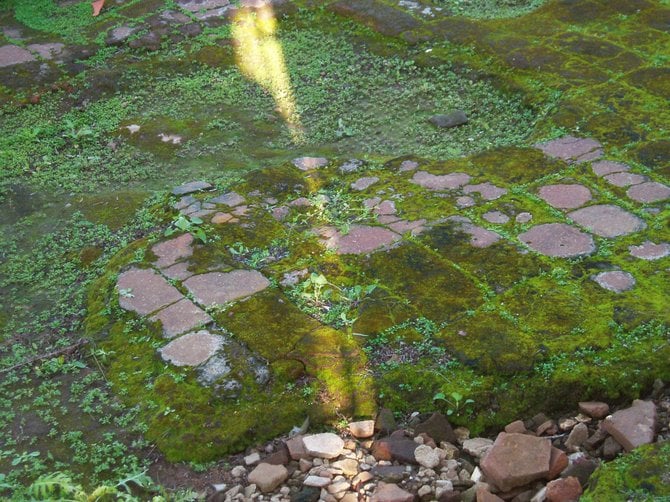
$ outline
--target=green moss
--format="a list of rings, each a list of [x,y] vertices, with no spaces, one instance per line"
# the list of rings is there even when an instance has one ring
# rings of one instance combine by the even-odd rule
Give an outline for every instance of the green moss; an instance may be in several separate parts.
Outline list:
[[[670,497],[670,481],[667,468],[670,463],[670,443],[666,441],[640,447],[631,452],[601,466],[590,478],[588,488],[580,499],[587,502],[603,500],[614,500],[620,498],[637,501],[648,500],[660,500]]]

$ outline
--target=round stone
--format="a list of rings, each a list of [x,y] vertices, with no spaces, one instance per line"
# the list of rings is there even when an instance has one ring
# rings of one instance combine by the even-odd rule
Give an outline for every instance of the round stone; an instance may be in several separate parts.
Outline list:
[[[650,241],[646,241],[638,246],[629,246],[630,254],[634,257],[650,261],[660,259],[670,254],[670,244],[665,242],[658,244],[656,244]]]
[[[521,212],[515,217],[515,221],[522,224],[527,223],[531,221],[533,217],[531,213],[527,212]]]
[[[554,208],[565,209],[572,209],[583,206],[584,204],[592,199],[591,193],[587,187],[579,184],[556,184],[539,187],[538,196]]]
[[[498,224],[504,224],[509,221],[509,217],[505,214],[500,211],[491,211],[482,215],[483,219],[491,223]]]
[[[620,293],[629,290],[634,287],[636,282],[634,278],[630,273],[621,271],[609,271],[600,273],[592,278],[603,288],[616,293]]]
[[[592,237],[567,224],[559,223],[546,224],[538,225],[519,235],[519,240],[527,245],[532,249],[544,255],[552,257],[560,257],[565,258],[591,254],[596,248]]]
[[[472,197],[468,196],[461,196],[456,199],[456,205],[460,208],[466,208],[474,206],[476,203],[474,199]]]
[[[650,203],[662,201],[670,197],[670,188],[666,185],[656,182],[648,182],[636,185],[628,189],[626,193],[632,199],[641,203]]]
[[[174,340],[159,350],[161,357],[166,361],[178,366],[197,366],[205,362],[217,352],[224,345],[224,340],[221,336],[212,334],[205,330],[193,333],[189,333]]]
[[[571,212],[567,215],[578,224],[599,236],[611,238],[625,235],[642,230],[646,227],[645,221],[615,205],[594,205]]]

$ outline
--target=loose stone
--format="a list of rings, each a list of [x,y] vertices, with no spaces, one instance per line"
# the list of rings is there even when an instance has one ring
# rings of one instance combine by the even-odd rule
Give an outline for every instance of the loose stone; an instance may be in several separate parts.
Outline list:
[[[293,164],[300,170],[307,171],[317,169],[325,166],[328,164],[328,160],[326,158],[318,157],[301,157],[293,160]]]
[[[649,401],[635,400],[631,407],[616,412],[603,421],[602,426],[609,433],[623,446],[626,451],[630,451],[640,445],[653,442],[655,433],[657,413],[655,404]]]
[[[338,435],[331,433],[320,433],[322,434],[317,434],[305,436],[302,439],[306,450],[310,455],[321,458],[330,459],[338,457],[341,454],[344,447],[344,442]]]
[[[356,181],[351,183],[351,188],[355,190],[361,191],[368,188],[380,180],[378,177],[365,177],[359,179]]]
[[[248,479],[249,483],[254,484],[263,492],[265,493],[273,491],[287,479],[289,475],[288,470],[282,465],[273,465],[265,463],[261,463],[249,474]]]

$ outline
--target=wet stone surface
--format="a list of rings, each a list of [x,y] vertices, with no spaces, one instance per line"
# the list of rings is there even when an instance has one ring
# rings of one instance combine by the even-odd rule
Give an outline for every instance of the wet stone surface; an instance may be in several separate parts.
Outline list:
[[[614,205],[594,205],[569,213],[568,216],[578,224],[599,236],[611,238],[625,235],[643,230],[646,226],[643,220],[619,207]]]

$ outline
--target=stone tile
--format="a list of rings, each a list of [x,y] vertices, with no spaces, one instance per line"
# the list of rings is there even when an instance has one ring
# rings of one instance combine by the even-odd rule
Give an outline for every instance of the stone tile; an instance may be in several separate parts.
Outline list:
[[[523,224],[532,221],[533,217],[531,213],[527,212],[522,212],[518,214],[517,214],[515,218],[515,222]]]
[[[224,345],[225,341],[223,337],[219,335],[215,335],[205,330],[187,334],[175,339],[163,347],[158,351],[162,359],[177,366],[190,366],[194,367],[204,363],[218,351]]]
[[[652,203],[662,201],[670,198],[670,187],[661,183],[655,182],[645,182],[630,188],[626,191],[627,196],[636,201],[642,203]]]
[[[36,44],[31,44],[26,47],[30,51],[38,54],[42,59],[50,60],[57,56],[61,54],[65,46],[64,44],[60,43],[40,43]]]
[[[416,170],[419,166],[418,162],[413,161],[409,160],[405,160],[400,164],[399,169],[400,172],[404,172]]]
[[[646,241],[637,246],[631,245],[629,249],[631,255],[637,258],[650,261],[660,259],[670,255],[670,243],[664,242],[657,244],[650,241]]]
[[[395,215],[397,211],[396,207],[394,202],[389,200],[384,200],[377,205],[374,209],[374,213],[378,215]]]
[[[461,196],[456,199],[456,203],[457,207],[461,208],[465,208],[472,207],[476,205],[476,201],[472,197],[468,196]]]
[[[610,174],[615,173],[625,172],[630,170],[630,166],[622,163],[606,160],[596,162],[592,163],[591,167],[593,172],[598,176],[605,176]]]
[[[161,269],[161,273],[167,277],[171,279],[182,281],[195,274],[189,270],[188,271],[189,263],[187,262],[181,262],[173,265],[169,267]]]
[[[182,334],[204,325],[208,324],[213,321],[209,315],[186,298],[184,298],[161,310],[151,317],[151,321],[160,321],[162,325],[164,338],[173,338],[178,335]]]
[[[468,183],[471,179],[470,175],[463,173],[452,173],[444,175],[436,175],[423,171],[418,171],[412,178],[412,182],[430,190],[447,190],[459,188]]]
[[[117,283],[117,288],[119,292],[119,304],[123,309],[135,312],[141,315],[146,315],[183,298],[180,292],[170,284],[153,269],[141,269],[133,268],[120,274]]]
[[[217,212],[212,218],[211,223],[219,225],[224,224],[229,222],[235,217],[229,213]]]
[[[299,169],[303,171],[307,171],[316,169],[324,167],[328,164],[328,159],[321,157],[301,157],[293,160],[293,164]]]
[[[181,259],[190,257],[194,251],[191,245],[194,239],[190,233],[186,233],[175,238],[158,243],[152,247],[152,252],[158,257],[154,263],[157,267],[162,268],[168,267],[174,264]]]
[[[547,256],[567,258],[590,254],[594,252],[596,248],[592,237],[567,224],[559,223],[553,223],[534,226],[530,230],[519,235],[519,240],[527,245],[532,249]]]
[[[471,222],[468,218],[460,217],[450,217],[446,220],[455,222],[459,230],[469,235],[470,237],[470,245],[479,248],[485,248],[490,246],[502,238],[500,235],[494,232],[473,224]]]
[[[463,188],[464,194],[479,193],[482,199],[489,201],[495,200],[501,197],[507,193],[506,189],[499,187],[489,182],[487,182],[478,184],[468,185]]]
[[[214,272],[194,276],[183,282],[197,302],[207,307],[225,304],[254,294],[263,290],[271,284],[260,272],[253,270],[234,270],[226,273]]]
[[[352,189],[360,191],[364,190],[368,188],[379,181],[379,178],[375,176],[371,177],[366,177],[360,178],[354,182],[350,185]]]
[[[399,234],[403,234],[409,232],[413,235],[417,235],[425,230],[426,220],[421,218],[420,220],[410,221],[401,220],[393,222],[388,225],[393,231]]]
[[[637,185],[646,181],[649,181],[647,177],[639,174],[627,172],[620,172],[618,173],[613,173],[605,176],[604,179],[609,183],[615,186],[620,187],[625,187],[633,185]]]
[[[631,289],[635,286],[636,282],[634,278],[630,273],[622,271],[608,271],[606,272],[602,272],[594,276],[593,280],[605,289],[617,293],[621,293]]]
[[[599,236],[611,238],[629,234],[642,230],[646,227],[646,223],[636,216],[615,205],[594,205],[571,212],[567,215],[578,224],[583,227]]]
[[[635,400],[632,406],[626,409],[620,410],[605,419],[601,426],[614,437],[614,439],[622,445],[626,451],[630,451],[643,444],[651,443],[654,439],[657,415],[656,408],[653,402],[649,401]]]
[[[0,46],[0,67],[5,67],[30,62],[36,60],[35,56],[25,49],[14,45],[6,45],[4,46]]]
[[[365,254],[388,247],[401,238],[397,233],[385,228],[360,225],[352,225],[347,234],[343,234],[336,230],[329,236],[325,238],[324,242],[325,246],[329,249],[335,250],[337,254]]]
[[[553,185],[548,185],[540,187],[537,195],[554,208],[563,209],[574,209],[582,206],[591,200],[592,196],[590,190],[585,186],[578,184],[557,184]]]
[[[215,204],[226,205],[232,207],[240,205],[244,203],[246,199],[238,193],[232,191],[211,199],[210,198],[208,202]]]
[[[212,185],[206,182],[202,181],[194,181],[186,183],[172,189],[172,195],[184,195],[201,191],[211,189]]]
[[[561,159],[571,163],[578,163],[595,160],[602,156],[603,152],[600,143],[595,140],[586,138],[578,138],[570,136],[535,145],[539,149],[544,152],[548,156]]]

